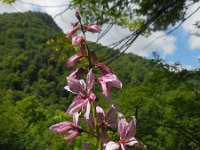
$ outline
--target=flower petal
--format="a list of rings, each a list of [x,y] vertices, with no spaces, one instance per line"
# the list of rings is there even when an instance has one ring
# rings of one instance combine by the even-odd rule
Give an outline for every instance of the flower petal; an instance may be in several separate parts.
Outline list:
[[[128,141],[131,137],[135,136],[136,132],[136,120],[134,116],[132,120],[132,121],[128,124],[126,132],[126,138]]]
[[[120,119],[119,117],[118,124],[118,132],[120,136],[121,140],[126,138],[126,133],[127,123],[125,117],[121,117]]]
[[[89,73],[87,75],[86,84],[88,92],[89,94],[90,92],[93,87],[95,80],[95,76],[93,72],[92,73],[92,69],[90,69]]]
[[[109,68],[105,65],[102,63],[96,63],[95,65],[101,70],[104,75],[108,74],[112,74],[111,70],[109,69],[111,68]]]
[[[105,121],[105,115],[104,111],[101,107],[97,106],[96,108],[97,116],[99,120],[101,123]]]
[[[68,31],[66,36],[68,37],[66,38],[71,38],[77,31],[78,29],[79,31],[79,27],[74,25],[78,25],[79,24],[74,24],[73,27],[74,28],[72,28]]]
[[[84,37],[82,36],[76,36],[72,38],[72,44],[76,46],[80,45],[81,43],[85,41]]]
[[[139,143],[136,139],[137,138],[134,137],[130,138],[128,142],[127,141],[126,145],[131,146],[132,146]]]
[[[92,92],[90,92],[89,96],[88,96],[90,100],[95,100],[96,99],[96,95]]]
[[[81,53],[79,50],[79,52],[69,58],[67,62],[67,67],[70,68],[82,57],[83,57],[82,51]]]
[[[143,143],[139,141],[134,137],[133,137],[128,140],[130,141],[126,143],[126,145],[131,146],[133,146],[138,149],[145,148],[147,147],[143,144]]]
[[[118,150],[119,148],[119,144],[112,141],[111,141],[107,143],[105,149],[106,150]]]
[[[101,85],[103,93],[107,99],[108,100],[110,99],[111,89],[111,87],[121,88],[122,86],[122,85],[121,81],[117,79],[116,75],[110,73],[108,74],[107,74],[98,78],[97,79],[97,80]]]
[[[122,84],[120,80],[118,80],[115,74],[107,74],[105,75],[103,80],[109,84],[110,86],[121,89],[122,88]]]
[[[95,33],[97,33],[101,32],[101,28],[99,26],[95,25],[87,25],[83,27],[88,31]]]
[[[66,113],[71,115],[75,113],[80,111],[82,107],[85,107],[87,105],[88,99],[84,99],[79,96],[76,96],[74,100],[68,108],[66,112]]]
[[[116,119],[117,115],[117,110],[115,106],[113,104],[112,106],[106,114],[106,119],[105,119],[108,124],[112,127],[116,127],[117,123]]]
[[[61,122],[57,124],[53,125],[50,127],[49,126],[49,130],[59,133],[64,133],[68,132],[68,129],[69,131],[72,127],[73,129],[73,125],[74,126],[72,122],[70,122],[64,121],[66,122]]]
[[[111,89],[111,88],[107,86],[106,82],[101,78],[103,77],[100,77],[96,80],[99,82],[100,82],[102,89],[103,92],[102,92],[105,96],[108,101],[110,99]]]
[[[72,131],[72,133],[68,135],[68,136],[63,139],[67,141],[68,141],[73,139],[80,135],[80,133],[79,132],[75,130],[76,131]]]
[[[76,127],[78,126],[78,119],[81,113],[75,112],[73,115],[73,122]]]
[[[127,150],[126,146],[124,145],[126,144],[120,143],[120,146],[122,150]]]
[[[86,113],[85,111],[84,117],[88,120],[89,118],[91,106],[89,100],[87,103],[86,109]]]
[[[84,96],[85,88],[86,90],[86,85],[84,81],[85,80],[78,80],[72,77],[67,77],[67,79],[68,85],[64,87],[64,88],[70,92],[75,93],[73,94],[78,94]]]
[[[68,76],[71,77],[77,79],[79,78],[81,74],[86,70],[82,68],[79,68],[77,69]]]

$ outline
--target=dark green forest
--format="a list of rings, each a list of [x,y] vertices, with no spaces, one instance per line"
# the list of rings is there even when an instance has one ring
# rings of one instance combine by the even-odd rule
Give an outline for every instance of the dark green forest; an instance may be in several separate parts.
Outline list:
[[[91,144],[94,142],[87,140],[87,136],[82,136],[69,144],[61,140],[61,136],[51,132],[48,129],[51,125],[71,118],[65,115],[66,109],[73,99],[73,95],[63,89],[66,83],[66,77],[76,66],[71,69],[66,68],[66,61],[75,51],[71,44],[70,40],[66,39],[65,35],[49,15],[41,13],[31,12],[23,13],[4,14],[0,15],[0,117],[0,150],[64,150],[68,149],[77,150],[81,149],[81,141],[86,141]],[[146,145],[148,150],[200,150],[200,69],[192,70],[183,69],[178,72],[178,65],[168,65],[156,54],[155,59],[149,60],[130,53],[126,53],[113,62],[108,65],[123,83],[123,88],[121,91],[113,90],[112,102],[99,101],[105,107],[113,103],[119,107],[119,111],[123,113],[126,117],[135,115],[137,119],[137,132],[136,136]],[[109,49],[106,47],[92,43],[90,43],[89,48],[95,51],[102,60],[107,57],[119,51]],[[97,93],[99,99],[103,98],[101,92]],[[78,62],[77,66],[82,65]]]

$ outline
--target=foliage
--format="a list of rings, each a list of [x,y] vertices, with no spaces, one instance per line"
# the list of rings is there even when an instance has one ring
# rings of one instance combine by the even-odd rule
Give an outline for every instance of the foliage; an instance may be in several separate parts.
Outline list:
[[[0,1],[4,1],[2,2],[4,3],[10,4],[16,1],[14,0],[0,0]]]
[[[195,3],[200,0],[188,0],[190,1],[182,0],[165,0],[167,1],[159,0],[155,1],[149,0],[111,0],[113,1],[107,0],[71,0],[71,2],[76,9],[80,10],[84,17],[86,21],[91,22],[97,21],[98,24],[112,23],[113,22],[121,26],[127,27],[131,30],[135,31],[147,25],[148,26],[146,31],[151,31],[162,30],[166,29],[170,25],[174,26],[176,22],[184,20],[186,16],[186,11],[189,7],[188,3],[189,4]]]
[[[81,145],[81,139],[68,145],[59,141],[61,137],[54,134],[47,130],[49,126],[56,123],[70,118],[62,113],[73,99],[73,95],[66,92],[63,88],[66,82],[65,77],[72,71],[65,68],[67,58],[72,55],[74,50],[71,45],[71,41],[66,40],[65,36],[53,21],[51,17],[46,14],[28,12],[23,14],[22,13],[6,14],[0,15],[0,78],[0,147],[2,150],[15,149],[29,150],[38,149],[53,149],[57,150],[68,149],[80,149]],[[138,133],[136,136],[144,142],[148,149],[164,150],[183,149],[200,150],[200,133],[198,129],[200,128],[200,69],[190,71],[184,70],[177,72],[169,71],[169,67],[160,60],[150,60],[131,54],[123,54],[119,59],[109,65],[124,84],[124,88],[119,95],[113,90],[113,103],[120,106],[120,111],[127,116],[135,115],[138,119]],[[97,55],[103,59],[108,52],[112,53],[114,51],[93,43],[88,45],[92,49],[97,50]],[[103,105],[109,106],[109,102]],[[87,135],[83,138],[87,141]],[[90,143],[94,143],[91,139]],[[100,93],[97,94],[99,98]]]

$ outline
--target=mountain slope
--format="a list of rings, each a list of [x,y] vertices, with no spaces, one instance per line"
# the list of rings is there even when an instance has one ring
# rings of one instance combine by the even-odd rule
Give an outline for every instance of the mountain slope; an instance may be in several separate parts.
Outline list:
[[[71,41],[67,40],[61,30],[55,23],[51,17],[46,14],[38,13],[29,12],[23,13],[6,14],[0,15],[0,85],[0,121],[0,149],[26,149],[30,150],[35,149],[54,149],[52,150],[69,149],[80,149],[81,137],[72,142],[71,146],[59,141],[60,137],[48,131],[48,127],[52,124],[70,118],[64,115],[65,108],[72,102],[74,96],[65,91],[63,88],[66,83],[66,77],[75,67],[71,69],[66,69],[66,59],[76,52],[71,45]],[[134,115],[138,118],[137,137],[147,145],[148,149],[160,150],[183,149],[199,149],[200,134],[199,130],[200,112],[200,70],[195,71],[169,72],[167,65],[163,64],[161,60],[150,60],[131,54],[123,54],[119,59],[108,65],[123,83],[123,88],[121,91],[113,89],[112,102],[105,102],[101,92],[96,93],[101,100],[98,102],[107,107],[113,103],[119,106],[119,110],[124,113],[127,117]],[[97,55],[102,59],[109,53],[117,52],[91,42],[89,48],[97,51]],[[83,141],[87,141],[87,137],[83,137]],[[79,62],[76,66],[82,66]],[[101,88],[98,85],[97,89]]]

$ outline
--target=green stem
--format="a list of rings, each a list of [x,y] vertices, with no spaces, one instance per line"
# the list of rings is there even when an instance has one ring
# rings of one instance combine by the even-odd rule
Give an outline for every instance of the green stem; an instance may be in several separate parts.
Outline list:
[[[88,57],[88,64],[89,62],[88,66],[89,64],[89,69],[92,68],[91,58],[90,51],[86,40],[85,42],[85,46],[87,51]],[[86,39],[86,37],[84,27],[80,19],[79,21],[81,28],[81,30],[85,39]]]
[[[100,126],[98,126],[97,114],[96,110],[96,106],[95,101],[91,103],[92,107],[92,111],[94,123],[95,130],[97,134],[97,141],[99,149],[99,150],[103,150],[101,137],[100,132],[101,134],[101,130]]]
[[[101,128],[98,124],[97,116],[96,107],[95,101],[92,101],[91,104],[93,117],[95,130],[97,135],[98,136],[96,136],[99,149],[99,150],[103,150],[103,147],[101,137]],[[92,68],[91,55],[91,51],[90,51],[87,43],[85,40],[85,44],[88,56],[88,64],[90,66],[88,66],[90,70]],[[81,30],[85,39],[86,39],[85,32],[83,25],[80,19],[79,21],[81,26]]]
[[[98,130],[99,134],[99,137],[98,142],[99,150],[103,150],[103,146],[100,133],[101,133],[101,129],[102,130],[100,126]]]

